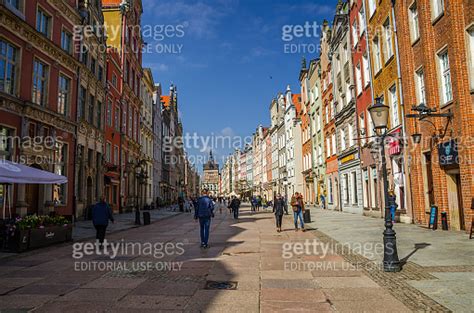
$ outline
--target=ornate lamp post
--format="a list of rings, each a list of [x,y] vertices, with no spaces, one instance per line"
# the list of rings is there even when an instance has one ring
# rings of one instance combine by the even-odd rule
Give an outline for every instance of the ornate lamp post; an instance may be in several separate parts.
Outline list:
[[[140,213],[140,209],[142,193],[141,191],[143,186],[142,186],[144,182],[147,178],[148,177],[146,171],[144,167],[146,166],[146,161],[144,160],[140,160],[135,167],[135,173],[137,183],[138,193],[136,200],[135,220],[135,224],[137,225],[141,225]]]
[[[383,265],[384,271],[389,272],[397,272],[401,270],[401,265],[398,256],[396,242],[396,234],[393,228],[392,217],[391,219],[388,189],[388,179],[385,152],[385,137],[390,136],[387,132],[387,130],[389,111],[389,107],[381,102],[380,98],[377,98],[375,104],[368,109],[372,119],[376,133],[380,140],[382,172],[384,194],[385,212],[385,229],[383,233],[384,250]]]

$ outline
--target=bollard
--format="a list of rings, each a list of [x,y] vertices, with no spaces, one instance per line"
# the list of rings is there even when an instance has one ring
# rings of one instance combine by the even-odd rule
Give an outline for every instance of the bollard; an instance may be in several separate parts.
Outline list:
[[[442,230],[448,230],[447,213],[445,212],[441,212],[441,216]]]
[[[143,212],[143,215],[144,225],[149,225],[151,223],[151,219],[150,212]]]

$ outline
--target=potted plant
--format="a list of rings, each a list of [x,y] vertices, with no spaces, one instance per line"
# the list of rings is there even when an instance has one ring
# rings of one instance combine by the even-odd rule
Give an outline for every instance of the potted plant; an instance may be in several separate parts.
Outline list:
[[[38,222],[37,227],[30,230],[30,235],[29,248],[35,248],[47,246],[52,244],[66,241],[71,240],[72,236],[72,226],[66,218],[62,216],[38,216]]]

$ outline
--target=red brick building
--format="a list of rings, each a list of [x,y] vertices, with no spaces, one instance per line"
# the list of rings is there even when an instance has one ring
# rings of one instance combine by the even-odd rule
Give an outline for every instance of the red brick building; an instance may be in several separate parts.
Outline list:
[[[125,211],[131,211],[138,203],[138,178],[136,175],[136,169],[139,164],[140,150],[139,138],[140,132],[140,114],[141,104],[140,93],[142,73],[142,52],[143,42],[140,29],[141,20],[141,16],[143,12],[141,1],[103,0],[102,2],[106,28],[109,29],[108,34],[117,34],[114,36],[109,36],[107,40],[108,45],[118,49],[121,58],[120,63],[122,74],[122,86],[121,109],[122,116],[121,143],[122,151],[120,156],[122,173],[121,200],[121,205]]]
[[[427,118],[423,121],[406,118],[411,162],[409,171],[411,179],[414,222],[427,225],[430,206],[437,205],[440,212],[446,212],[450,229],[460,229],[469,230],[473,219],[474,175],[474,151],[472,138],[474,134],[474,6],[471,0],[446,1],[436,0],[401,0],[396,2],[395,12],[396,16],[404,101],[408,114],[412,106],[424,103],[429,109],[436,109],[438,113],[452,112],[453,116],[452,121],[445,117]],[[410,139],[412,134],[421,134],[421,141],[418,145]]]
[[[371,119],[367,109],[373,102],[373,96],[371,84],[371,73],[368,44],[367,40],[368,36],[366,16],[366,9],[363,0],[352,1],[350,12],[350,32],[352,47],[352,54],[353,75],[355,82],[356,108],[357,124],[360,150],[361,170],[362,174],[363,212],[367,215],[371,215],[380,216],[381,214],[378,204],[378,189],[379,183],[375,161],[371,154],[370,140],[364,138],[373,135],[373,128],[371,125]]]
[[[120,157],[121,145],[121,108],[122,80],[121,61],[119,53],[117,49],[110,47],[107,50],[107,87],[108,85],[107,101],[105,109],[105,159],[106,163],[105,184],[105,192],[106,198],[115,212],[119,212],[120,208],[120,197],[121,175],[120,165],[121,163]]]
[[[79,65],[76,44],[73,40],[73,26],[81,23],[77,1],[18,0],[20,1],[0,1],[0,67],[5,70],[0,78],[0,156],[34,167],[68,176],[68,183],[63,185],[14,185],[13,190],[13,212],[23,215],[27,213],[47,214],[52,211],[65,215],[73,215],[74,205],[74,170],[75,150],[77,79],[76,75]],[[4,196],[4,190],[0,188],[0,197]]]

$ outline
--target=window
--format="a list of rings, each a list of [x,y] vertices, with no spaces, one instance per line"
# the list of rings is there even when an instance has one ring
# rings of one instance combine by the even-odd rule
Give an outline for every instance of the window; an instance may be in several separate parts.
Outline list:
[[[119,165],[119,150],[118,146],[114,146],[114,158],[113,162],[115,165]]]
[[[363,71],[364,87],[366,87],[369,85],[370,81],[370,69],[369,65],[368,58],[367,54],[364,54],[363,57]]]
[[[331,137],[332,141],[332,154],[335,155],[336,153],[336,134],[334,133],[333,132]]]
[[[345,150],[346,148],[346,138],[345,131],[344,129],[340,129],[340,141],[341,151]]]
[[[394,86],[389,89],[390,102],[391,116],[391,126],[392,128],[398,126],[400,123],[399,115],[398,102],[398,98],[397,93],[396,86]]]
[[[88,111],[87,120],[90,125],[93,125],[94,119],[94,111],[95,97],[91,95],[89,96],[89,100]]]
[[[72,53],[72,34],[69,32],[63,29],[61,33],[61,48],[65,51],[70,54]]]
[[[342,188],[344,204],[348,204],[349,202],[349,183],[348,174],[344,174],[342,178]]]
[[[471,90],[474,89],[474,26],[472,26],[468,31],[468,50],[467,48],[468,54],[469,64],[470,72],[469,70],[470,82]]]
[[[358,200],[357,187],[358,185],[356,172],[352,172],[351,174],[352,182],[352,193],[351,191],[352,204],[358,204]]]
[[[412,43],[413,42],[419,39],[420,35],[419,30],[419,19],[417,6],[415,1],[415,3],[409,8],[410,27],[412,39]]]
[[[320,113],[318,110],[316,117],[316,130],[319,132],[321,129],[321,118]]]
[[[13,137],[14,133],[12,129],[7,128],[0,126],[0,158],[3,159],[10,159],[11,156],[13,151],[13,141],[10,139]]]
[[[18,12],[16,13],[22,13],[23,11],[24,5],[23,1],[25,0],[6,0],[6,4],[9,9],[13,9],[14,10]]]
[[[375,12],[376,8],[376,4],[375,1],[377,0],[368,0],[369,6],[369,17],[372,17]]]
[[[89,55],[88,48],[84,46],[83,48],[82,46],[81,57],[81,63],[85,65],[86,67],[88,64]]]
[[[58,92],[58,113],[59,113],[63,115],[69,115],[71,84],[71,80],[67,77],[61,74],[59,75]]]
[[[109,100],[107,105],[106,114],[106,121],[107,126],[112,126],[112,109],[113,107],[112,100]]]
[[[358,33],[359,34],[357,23],[357,21],[355,20],[352,26],[352,30],[353,44],[354,47],[358,45],[357,44],[359,39]]]
[[[441,75],[440,79],[442,87],[441,90],[442,94],[441,98],[442,100],[442,104],[448,103],[448,102],[452,100],[452,91],[451,80],[449,60],[447,51],[444,51],[438,55],[440,74]]]
[[[361,69],[360,64],[357,64],[356,67],[356,87],[357,95],[360,95],[362,91],[361,71]]]
[[[359,27],[359,36],[363,36],[362,35],[365,31],[366,26],[365,25],[365,16],[364,7],[363,5],[358,13]]]
[[[103,80],[103,73],[104,71],[102,66],[100,64],[98,67],[98,79],[101,83]]]
[[[360,113],[362,114],[359,117],[359,128],[360,142],[361,146],[364,146],[366,142],[366,138],[367,134],[366,130],[364,113]]]
[[[114,74],[112,74],[112,84],[116,89],[117,87],[117,76]]]
[[[79,92],[78,107],[78,119],[86,118],[85,117],[86,97],[86,90],[84,87],[80,86]]]
[[[106,149],[105,158],[107,162],[111,163],[111,144],[112,143],[108,142],[106,144]]]
[[[349,124],[348,127],[349,146],[354,146],[355,144],[353,130],[354,132],[353,125],[351,124]]]
[[[45,106],[47,102],[48,74],[48,66],[44,63],[35,59],[33,69],[33,79],[32,98],[32,102],[38,105]]]
[[[41,9],[39,8],[37,9],[36,24],[36,30],[41,33],[45,36],[48,37],[50,36],[51,20],[52,18]]]
[[[331,148],[330,139],[328,136],[326,139],[326,157],[330,157],[331,155]]]
[[[384,24],[385,48],[385,61],[388,62],[393,55],[392,33],[392,32],[389,19],[387,19],[387,20]]]
[[[373,39],[373,43],[374,61],[374,72],[377,73],[381,70],[381,62],[382,64],[380,49],[380,45],[378,37],[376,37]]]
[[[96,63],[97,63],[95,58],[92,57],[91,60],[90,65],[90,69],[91,71],[95,76],[96,72]]]
[[[102,103],[101,101],[97,101],[97,111],[96,125],[98,129],[102,129]]]
[[[424,73],[423,69],[419,69],[415,74],[415,78],[417,101],[418,104],[422,103],[426,104],[425,91],[424,77]]]
[[[439,17],[443,12],[444,14],[444,0],[431,0],[432,4],[432,18],[435,19]]]
[[[18,49],[7,42],[0,39],[0,91],[13,95],[17,94],[16,93],[17,81],[18,59]]]

